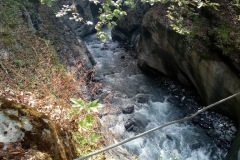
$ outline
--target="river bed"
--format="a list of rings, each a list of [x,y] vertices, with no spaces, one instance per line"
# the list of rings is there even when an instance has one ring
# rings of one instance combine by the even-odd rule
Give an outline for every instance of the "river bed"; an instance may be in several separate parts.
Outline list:
[[[109,105],[103,114],[101,112],[101,122],[103,126],[109,129],[117,141],[120,141],[173,120],[182,118],[196,111],[202,107],[198,98],[191,89],[185,88],[176,82],[166,78],[167,77],[148,76],[139,69],[137,63],[136,55],[129,47],[113,41],[112,42],[111,38],[104,42],[96,38],[96,34],[92,34],[84,39],[87,47],[96,63],[95,70],[95,76],[93,80],[101,83],[102,87],[98,90],[93,98],[102,101],[108,99]],[[202,114],[191,121],[180,124],[175,124],[127,143],[123,146],[131,153],[134,153],[139,159],[144,160],[224,160],[233,138],[236,132],[236,127],[232,120],[217,113],[207,111]],[[121,157],[120,159],[129,159]]]

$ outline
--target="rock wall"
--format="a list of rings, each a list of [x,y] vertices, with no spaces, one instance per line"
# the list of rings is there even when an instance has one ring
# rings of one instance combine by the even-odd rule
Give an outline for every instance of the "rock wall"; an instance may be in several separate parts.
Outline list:
[[[152,68],[166,75],[177,79],[181,82],[187,85],[191,85],[195,87],[205,104],[208,105],[233,94],[240,91],[240,81],[238,69],[239,65],[234,65],[238,67],[233,67],[226,57],[216,45],[216,41],[210,41],[215,39],[211,37],[211,31],[204,33],[208,41],[204,41],[203,39],[198,37],[197,39],[180,35],[172,30],[166,17],[165,18],[166,11],[162,5],[156,5],[147,12],[142,19],[140,30],[137,40],[134,42],[135,48],[138,54],[139,65],[148,69]],[[231,117],[237,121],[238,125],[240,125],[240,96],[215,107],[214,110],[215,110]],[[237,135],[228,156],[228,159],[240,159],[240,131]],[[206,26],[201,26],[202,28],[206,28],[207,24],[211,24],[211,22],[207,23],[204,23]],[[234,55],[240,55],[240,53],[235,50]],[[134,19],[132,17],[128,19]],[[121,29],[121,26],[117,27]]]
[[[87,1],[79,0],[75,0],[74,2],[67,0],[62,0],[58,2],[59,7],[62,7],[63,5],[67,5],[75,7],[76,10],[80,17],[84,18],[85,21],[90,21],[94,23],[92,24],[96,24],[98,20],[97,18],[99,14],[98,12],[99,10],[100,5],[97,5],[91,2]],[[69,13],[69,14],[63,17],[70,28],[80,37],[84,37],[94,32],[95,32],[95,25],[88,25],[84,23],[80,22],[77,22],[73,20],[69,20],[69,17],[73,16]]]

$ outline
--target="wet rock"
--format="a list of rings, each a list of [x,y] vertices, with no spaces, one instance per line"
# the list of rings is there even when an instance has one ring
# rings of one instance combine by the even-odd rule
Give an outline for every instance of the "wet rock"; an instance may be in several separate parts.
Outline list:
[[[184,96],[183,96],[180,101],[182,104],[184,102],[186,97]]]
[[[125,122],[124,126],[127,131],[129,131],[133,130],[135,124],[133,120],[131,119],[129,119]]]
[[[135,125],[132,129],[133,132],[138,132],[139,130],[140,129],[136,126]]]
[[[140,94],[138,95],[134,98],[137,103],[148,103],[150,98],[149,95],[145,94]]]
[[[232,139],[229,135],[225,135],[225,139],[229,142],[233,141],[232,140]]]
[[[192,144],[190,147],[193,151],[194,150],[199,149],[201,146],[201,144],[197,143]]]
[[[215,137],[216,138],[221,136],[222,134],[222,132],[218,130],[211,129],[206,133],[211,137]]]
[[[237,130],[235,126],[233,126],[229,129],[233,132],[236,133],[237,131]]]
[[[127,131],[139,132],[140,130],[141,132],[144,130],[142,130],[144,127],[144,125],[138,120],[134,118],[130,118],[132,119],[128,119],[125,123],[124,126]]]
[[[98,89],[95,91],[96,95],[101,95],[103,93],[102,89]]]
[[[172,89],[176,88],[176,85],[172,84],[173,85],[170,85],[171,90]]]
[[[179,103],[179,98],[174,96],[172,96],[167,99],[170,103],[177,104]]]
[[[222,124],[219,124],[218,127],[221,128],[225,125]]]
[[[197,123],[196,124],[200,122],[200,117],[197,116],[193,118],[192,121],[193,123]]]
[[[92,80],[93,82],[97,82],[101,81],[101,78],[99,77],[94,77]]]
[[[130,114],[134,112],[134,105],[129,105],[127,106],[122,108],[122,112],[125,114]]]
[[[121,59],[125,59],[125,56],[123,55],[121,55]]]
[[[138,98],[137,102],[140,103],[147,103],[148,101],[148,97],[138,97]]]
[[[171,141],[173,141],[173,140],[172,136],[167,134],[166,137],[168,139]]]

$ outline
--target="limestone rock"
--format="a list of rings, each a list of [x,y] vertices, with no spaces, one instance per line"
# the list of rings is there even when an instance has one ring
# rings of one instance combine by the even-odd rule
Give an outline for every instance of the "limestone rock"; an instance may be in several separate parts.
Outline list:
[[[50,120],[44,115],[27,106],[15,103],[2,98],[0,101],[0,120],[1,124],[0,135],[0,140],[6,147],[11,143],[19,142],[24,150],[32,150],[33,148],[35,154],[30,154],[38,157],[42,157],[62,160],[66,160],[76,158],[76,152],[73,144],[67,132],[61,129]],[[24,156],[29,156],[28,154]]]

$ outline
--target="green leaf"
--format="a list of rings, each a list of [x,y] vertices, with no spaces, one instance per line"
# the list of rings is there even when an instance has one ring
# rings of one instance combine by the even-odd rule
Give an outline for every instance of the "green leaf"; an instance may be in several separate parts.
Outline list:
[[[49,7],[53,6],[52,5],[52,0],[41,0],[39,1],[43,4],[45,4]]]
[[[70,101],[73,103],[72,107],[78,107],[85,106],[85,102],[80,98],[79,99],[71,98],[70,97]]]
[[[69,115],[71,116],[78,115],[82,109],[80,108],[81,109],[77,108],[71,108]]]
[[[79,128],[85,128],[85,129],[89,128],[93,126],[94,118],[92,115],[88,115],[86,116],[80,121],[79,122]]]
[[[93,101],[92,102],[92,106],[96,106],[98,103],[98,99],[97,99]]]
[[[99,140],[100,137],[101,139],[101,136],[97,134],[93,133],[92,133],[88,136],[88,140],[91,142],[95,142]]]

